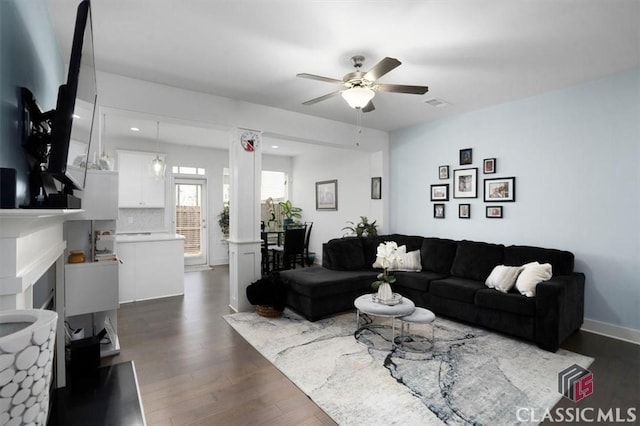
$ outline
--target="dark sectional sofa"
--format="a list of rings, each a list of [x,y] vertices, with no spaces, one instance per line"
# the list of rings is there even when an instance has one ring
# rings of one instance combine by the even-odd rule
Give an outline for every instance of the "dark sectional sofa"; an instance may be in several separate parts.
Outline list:
[[[393,272],[397,279],[392,289],[415,302],[416,306],[425,307],[437,314],[533,341],[541,348],[555,352],[566,338],[581,327],[583,319],[585,276],[574,271],[574,255],[567,251],[526,246],[493,244],[394,234],[369,238],[350,237],[331,240],[323,245],[323,261],[322,266],[283,271],[279,275],[287,287],[286,305],[312,321],[333,314],[353,309],[353,299],[363,294],[372,292],[371,285],[379,271],[372,268],[380,242],[395,241],[399,245],[406,245],[408,251],[420,250],[422,272]],[[553,277],[537,285],[535,297],[525,297],[515,290],[505,293],[485,287],[484,282],[496,265],[519,266],[534,261],[552,264]]]

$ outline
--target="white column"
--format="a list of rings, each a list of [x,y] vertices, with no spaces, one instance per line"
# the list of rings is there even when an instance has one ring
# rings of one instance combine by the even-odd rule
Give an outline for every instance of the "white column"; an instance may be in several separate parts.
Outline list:
[[[230,306],[235,312],[249,311],[253,309],[246,296],[246,290],[247,286],[261,277],[260,203],[262,159],[261,134],[257,131],[239,128],[232,131],[229,151],[230,177],[230,218],[229,251],[230,289]]]

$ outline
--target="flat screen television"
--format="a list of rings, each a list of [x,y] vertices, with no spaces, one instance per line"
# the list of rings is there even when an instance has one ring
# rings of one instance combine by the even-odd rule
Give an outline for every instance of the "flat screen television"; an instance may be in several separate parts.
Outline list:
[[[55,111],[42,112],[31,92],[27,88],[22,89],[23,107],[23,127],[24,131],[23,144],[31,166],[30,179],[30,197],[29,208],[81,208],[80,199],[73,195],[73,190],[80,190],[84,189],[89,158],[89,153],[95,122],[97,99],[97,88],[93,44],[91,9],[90,0],[84,0],[78,5],[66,83],[59,87]]]
[[[78,6],[68,71],[67,82],[59,88],[56,109],[51,128],[51,144],[47,172],[70,189],[84,189],[89,152],[96,110],[97,90],[93,43],[92,25],[90,1],[86,0],[81,2]]]

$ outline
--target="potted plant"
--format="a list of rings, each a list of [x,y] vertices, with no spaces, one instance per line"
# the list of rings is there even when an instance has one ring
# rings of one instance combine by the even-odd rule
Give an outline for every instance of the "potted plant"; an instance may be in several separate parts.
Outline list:
[[[218,219],[218,223],[222,232],[225,237],[229,237],[229,206],[226,204],[223,208],[222,212],[218,215],[219,221]]]
[[[346,222],[353,225],[342,228],[342,230],[347,230],[359,237],[373,237],[377,236],[377,225],[375,220],[369,224],[367,216],[360,216],[360,222],[356,224],[354,222],[348,221]]]
[[[298,207],[293,206],[291,201],[289,200],[283,202],[278,202],[281,209],[282,215],[286,218],[283,221],[283,226],[286,227],[294,222],[294,218],[298,219],[302,217],[301,214],[302,209]]]

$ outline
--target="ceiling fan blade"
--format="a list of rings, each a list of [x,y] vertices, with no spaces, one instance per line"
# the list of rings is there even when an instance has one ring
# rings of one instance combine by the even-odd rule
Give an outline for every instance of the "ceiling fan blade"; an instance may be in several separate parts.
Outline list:
[[[425,94],[428,90],[428,86],[414,86],[408,85],[386,84],[377,84],[373,87],[376,91],[389,92],[401,93],[412,94]]]
[[[344,81],[332,78],[320,76],[306,73],[300,73],[296,75],[298,77],[316,80],[332,83],[337,83],[342,84],[343,82]]]
[[[394,58],[386,57],[379,62],[370,70],[364,75],[364,79],[373,82],[397,67],[402,63]]]
[[[311,105],[325,100],[335,96],[341,93],[342,91],[340,90],[338,91],[332,92],[322,96],[309,100],[310,101],[303,102],[303,105]]]
[[[372,101],[369,101],[368,104],[363,107],[362,110],[363,113],[371,112],[371,111],[375,110],[375,107]]]

